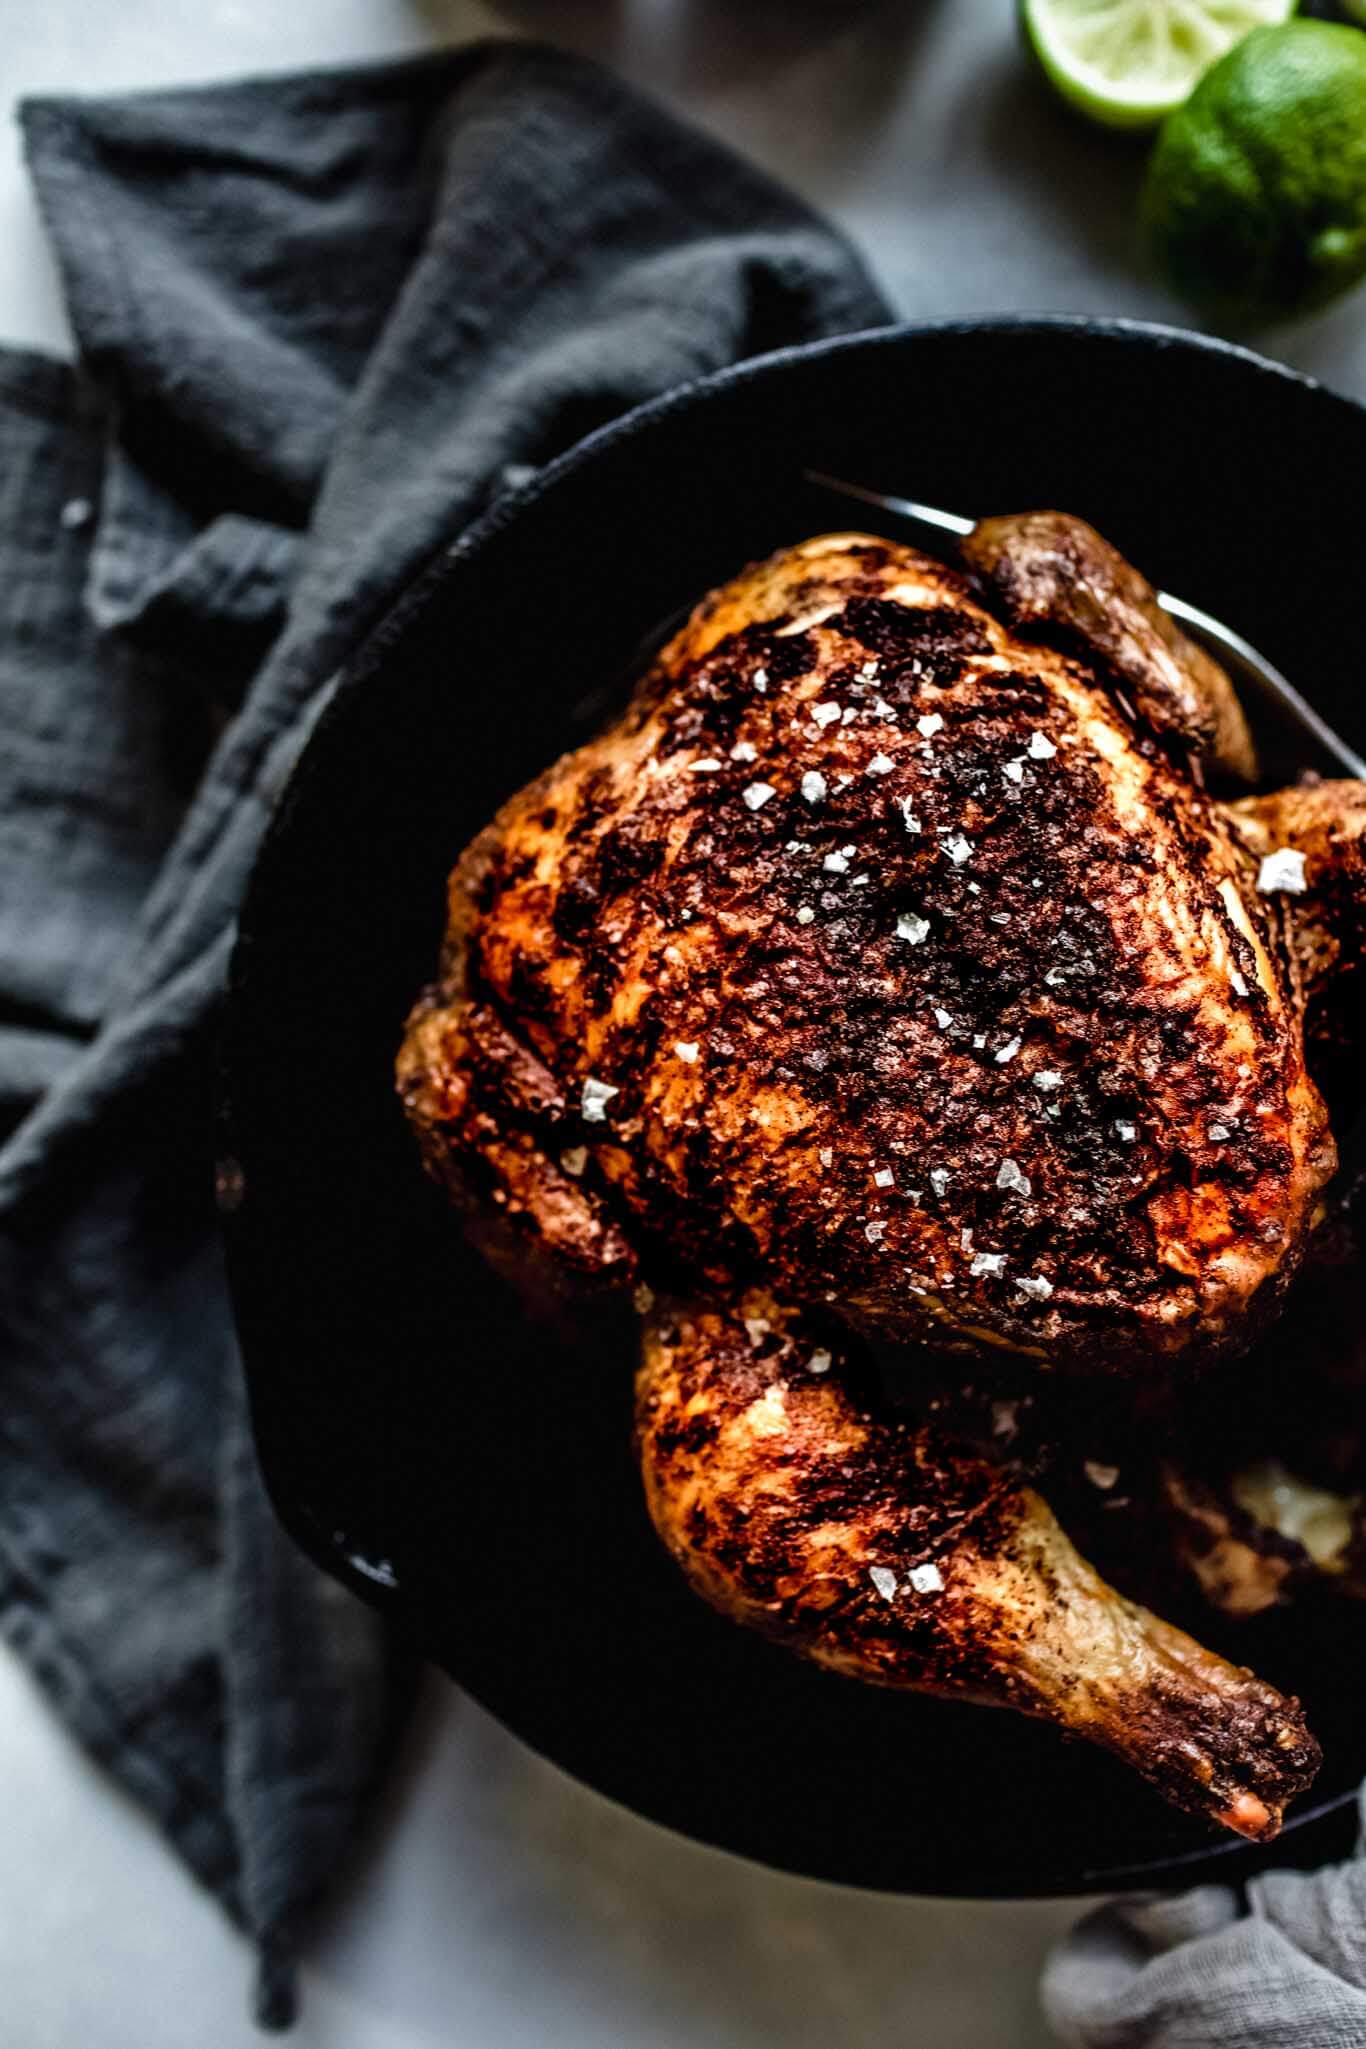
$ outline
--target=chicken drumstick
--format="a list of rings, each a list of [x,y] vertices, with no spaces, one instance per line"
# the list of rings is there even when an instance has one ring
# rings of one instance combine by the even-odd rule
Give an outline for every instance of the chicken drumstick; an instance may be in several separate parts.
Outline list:
[[[1312,1779],[1320,1756],[1297,1705],[1110,1588],[1078,1555],[1039,1495],[922,1429],[875,1418],[852,1400],[828,1352],[803,1335],[800,1320],[755,1291],[734,1312],[662,1304],[648,1318],[637,1388],[637,1438],[649,1509],[657,1531],[696,1591],[721,1612],[824,1665],[877,1684],[973,1699],[1039,1716],[1118,1754],[1175,1804],[1258,1840],[1276,1835],[1286,1802]]]

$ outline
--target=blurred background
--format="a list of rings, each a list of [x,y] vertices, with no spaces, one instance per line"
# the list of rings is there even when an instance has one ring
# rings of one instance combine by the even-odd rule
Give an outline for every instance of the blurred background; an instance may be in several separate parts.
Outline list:
[[[1139,229],[1137,195],[1151,138],[1110,132],[1077,119],[1042,83],[1024,50],[1013,0],[522,0],[301,0],[266,9],[244,0],[144,0],[114,11],[95,0],[51,0],[38,12],[5,0],[0,15],[24,23],[6,47],[6,93],[121,90],[240,73],[408,54],[492,34],[538,36],[598,57],[782,177],[854,235],[896,308],[909,319],[953,312],[1067,310],[1210,324],[1154,275]],[[64,330],[56,290],[10,127],[0,157],[0,297],[6,340],[56,346]],[[1308,320],[1250,327],[1246,336],[1286,361],[1357,393],[1366,390],[1366,331],[1359,301],[1350,297]]]

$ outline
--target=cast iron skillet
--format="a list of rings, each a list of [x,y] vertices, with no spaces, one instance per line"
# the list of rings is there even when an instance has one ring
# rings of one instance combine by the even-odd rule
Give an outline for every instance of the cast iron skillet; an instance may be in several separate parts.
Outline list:
[[[889,330],[772,355],[668,396],[595,435],[482,520],[400,603],[338,687],[279,806],[243,911],[225,1056],[230,1268],[264,1470],[280,1516],[312,1557],[377,1605],[517,1734],[582,1780],[659,1822],[781,1867],[834,1880],[924,1893],[1008,1896],[1245,1875],[1260,1854],[1179,1817],[1111,1760],[1006,1713],[890,1695],[819,1671],[712,1615],[684,1586],[648,1528],[628,1443],[633,1346],[629,1314],[547,1328],[465,1248],[446,1205],[421,1174],[390,1085],[390,1065],[405,1011],[435,962],[449,865],[502,799],[600,722],[650,629],[755,556],[850,519],[799,481],[808,466],[973,513],[1052,505],[1085,515],[1151,576],[1242,629],[1358,745],[1365,739],[1360,614],[1366,411],[1232,346],[1137,323],[978,321]],[[1266,1618],[1222,1644],[1304,1699],[1326,1752],[1321,1778],[1275,1854],[1304,1861],[1345,1848],[1351,1792],[1366,1770],[1354,1610]]]

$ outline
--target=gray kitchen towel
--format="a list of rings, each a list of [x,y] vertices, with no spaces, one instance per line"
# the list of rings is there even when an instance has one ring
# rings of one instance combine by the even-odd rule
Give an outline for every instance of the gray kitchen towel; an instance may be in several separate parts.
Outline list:
[[[523,467],[538,465],[637,400],[771,346],[881,322],[888,314],[852,250],[789,195],[594,67],[531,44],[492,44],[413,64],[106,100],[31,100],[21,111],[29,162],[62,274],[80,362],[0,351],[0,1622],[76,1734],[145,1805],[259,1948],[261,2020],[284,2024],[305,1917],[329,1886],[401,1715],[406,1663],[368,1612],[311,1568],[276,1531],[254,1464],[211,1198],[212,1051],[236,906],[271,805],[332,679],[399,589]]]
[[[1072,2049],[1362,2049],[1366,2042],[1366,1857],[1311,1872],[1273,1871],[1251,1879],[1241,1895],[1227,1887],[1205,1886],[1177,1896],[1146,1896],[1114,1903],[1085,1918],[1049,1959],[1043,1986],[1044,2007],[1058,2038]]]

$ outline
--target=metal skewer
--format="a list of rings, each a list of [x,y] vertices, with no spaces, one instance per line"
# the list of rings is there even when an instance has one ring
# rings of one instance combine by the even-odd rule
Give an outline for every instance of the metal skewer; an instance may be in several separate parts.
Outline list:
[[[1158,592],[1158,602],[1166,612],[1223,664],[1236,686],[1240,679],[1276,702],[1305,735],[1311,739],[1344,775],[1366,781],[1366,761],[1319,714],[1289,680],[1245,639],[1210,614],[1168,593]],[[945,534],[960,540],[973,530],[975,522],[961,515],[907,498],[879,493],[852,482],[810,469],[802,472],[807,481],[820,488],[879,509],[920,530],[920,537],[933,545]]]

